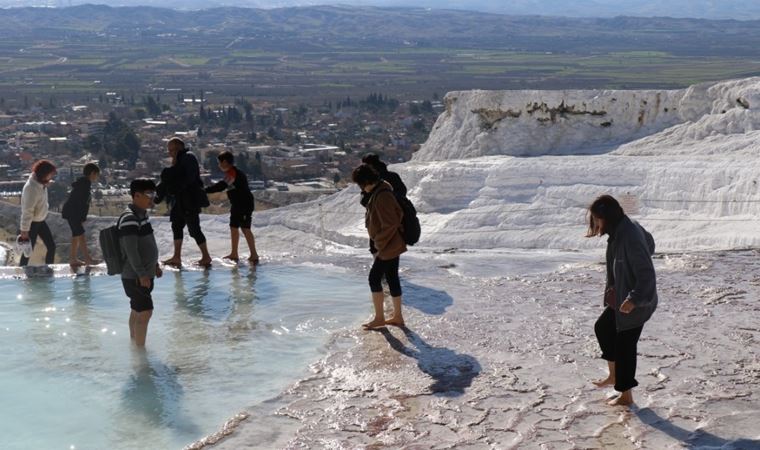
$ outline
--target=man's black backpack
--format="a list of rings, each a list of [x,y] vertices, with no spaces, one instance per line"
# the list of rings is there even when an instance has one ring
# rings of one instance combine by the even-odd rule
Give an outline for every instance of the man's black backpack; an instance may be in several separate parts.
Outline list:
[[[412,246],[416,244],[419,241],[421,233],[421,226],[418,218],[416,209],[413,204],[406,196],[400,198],[396,198],[403,211],[402,228],[403,226],[403,236],[406,244]]]

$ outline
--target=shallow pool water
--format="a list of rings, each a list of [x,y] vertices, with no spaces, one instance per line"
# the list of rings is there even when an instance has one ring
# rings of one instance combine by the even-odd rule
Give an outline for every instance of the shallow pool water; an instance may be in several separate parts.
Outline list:
[[[254,272],[246,268],[202,271],[167,272],[158,280],[153,294],[155,310],[149,327],[146,352],[136,351],[130,343],[127,322],[130,309],[118,277],[107,276],[18,280],[0,280],[0,335],[2,342],[0,370],[0,437],[3,449],[177,449],[213,432],[238,411],[272,397],[306,373],[309,363],[320,357],[331,333],[343,327],[354,327],[369,311],[368,291],[363,277],[326,267],[265,265]]]

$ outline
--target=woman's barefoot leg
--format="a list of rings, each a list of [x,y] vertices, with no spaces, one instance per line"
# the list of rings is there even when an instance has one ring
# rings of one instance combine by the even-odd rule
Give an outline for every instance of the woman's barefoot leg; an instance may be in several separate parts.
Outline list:
[[[615,361],[608,361],[608,366],[609,372],[607,378],[594,381],[593,380],[593,384],[599,387],[611,386],[615,384]]]
[[[625,391],[618,397],[608,402],[609,406],[629,406],[633,404],[632,389],[628,389],[630,390]]]
[[[404,327],[405,325],[404,319],[402,313],[402,296],[392,297],[393,303],[393,316],[385,322],[388,326],[389,325],[400,327]]]
[[[365,329],[372,329],[381,327],[385,326],[384,307],[384,292],[372,292],[372,299],[375,313],[375,317],[369,322],[362,325]]]

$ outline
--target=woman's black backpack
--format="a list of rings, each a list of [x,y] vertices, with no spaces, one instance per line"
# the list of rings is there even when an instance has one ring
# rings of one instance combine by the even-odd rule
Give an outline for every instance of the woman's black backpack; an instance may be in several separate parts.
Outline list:
[[[403,211],[402,225],[403,229],[403,236],[406,244],[412,246],[416,244],[419,241],[421,233],[421,226],[418,218],[416,209],[413,204],[406,196],[400,198],[396,198]]]

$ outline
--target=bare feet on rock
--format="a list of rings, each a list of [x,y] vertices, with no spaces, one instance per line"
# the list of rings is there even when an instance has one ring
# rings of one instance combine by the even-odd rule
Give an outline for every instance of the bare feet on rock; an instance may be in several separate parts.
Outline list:
[[[387,323],[383,320],[375,319],[371,321],[362,325],[362,327],[366,330],[371,330],[380,328],[384,327]]]
[[[405,323],[402,317],[400,318],[392,317],[384,322],[387,325],[394,326],[398,327],[403,328],[405,327]]]
[[[605,378],[607,379],[597,380],[592,382],[595,386],[600,387],[613,386],[615,383],[615,379],[610,377]]]
[[[633,404],[633,398],[630,390],[624,392],[619,396],[607,402],[611,406],[629,406]]]

